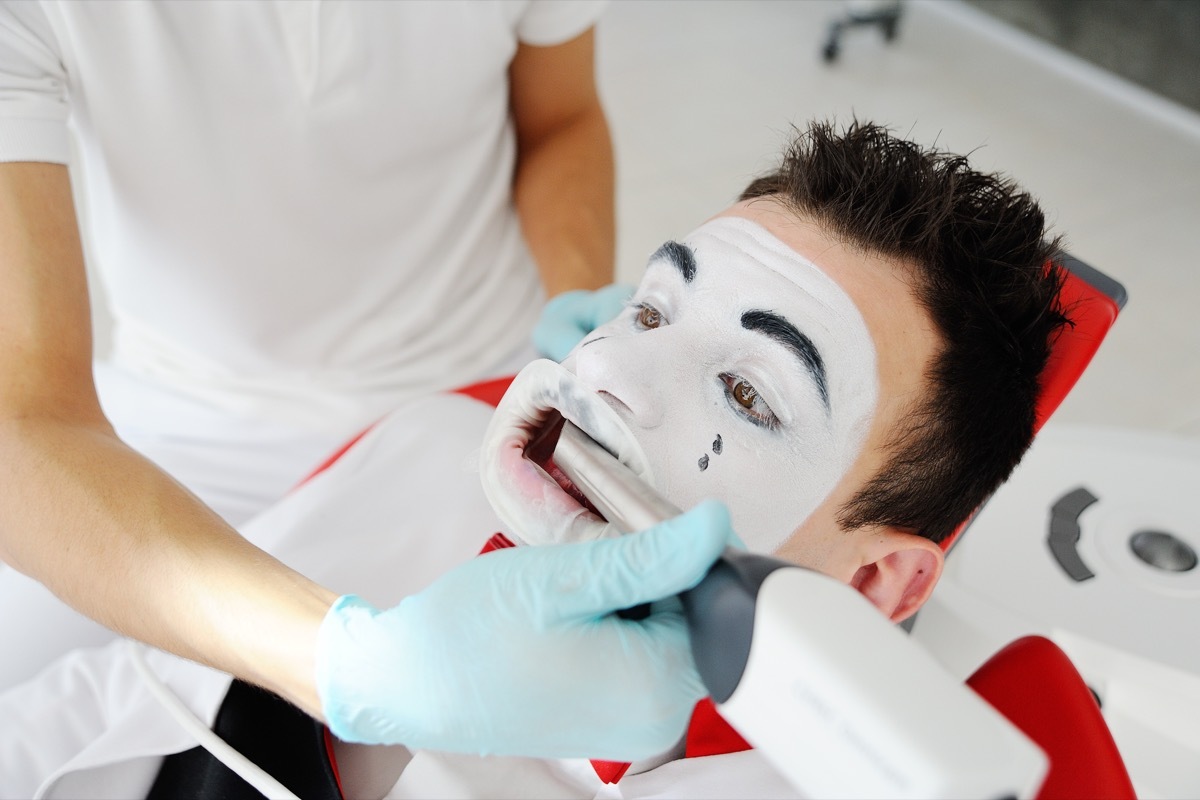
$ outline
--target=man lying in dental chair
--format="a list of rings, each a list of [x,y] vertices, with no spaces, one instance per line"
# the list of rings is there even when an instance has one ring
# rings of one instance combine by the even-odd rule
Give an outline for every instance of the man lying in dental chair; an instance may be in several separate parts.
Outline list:
[[[387,416],[333,463],[243,530],[252,541],[335,591],[353,591],[384,608],[418,591],[451,567],[471,559],[494,531],[527,545],[616,535],[543,468],[530,444],[557,413],[578,424],[683,509],[713,498],[726,504],[745,546],[821,571],[856,588],[893,621],[911,616],[929,596],[943,567],[939,543],[1006,478],[1032,439],[1035,398],[1052,337],[1065,320],[1055,303],[1060,277],[1045,266],[1056,249],[1038,205],[1008,179],[972,171],[965,158],[921,148],[873,125],[816,123],[798,135],[778,170],[753,182],[737,202],[687,236],[659,247],[625,311],[584,338],[562,363],[534,362],[515,378],[495,413],[485,399],[495,386],[415,400]],[[158,653],[146,653],[150,666],[196,715],[303,797],[356,797],[793,796],[792,789],[734,736],[713,747],[713,719],[695,720],[676,750],[630,768],[615,786],[607,786],[590,762],[468,756],[340,743],[303,715],[217,672]],[[0,796],[214,796],[247,788],[204,752],[148,692],[124,643],[64,657],[37,678],[0,696]],[[584,693],[587,676],[562,675]]]

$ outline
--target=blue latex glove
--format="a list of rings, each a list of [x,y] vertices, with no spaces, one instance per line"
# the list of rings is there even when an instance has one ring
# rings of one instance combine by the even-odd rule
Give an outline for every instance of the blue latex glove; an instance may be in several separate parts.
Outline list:
[[[344,740],[483,754],[636,760],[665,751],[682,736],[695,703],[706,694],[693,662],[685,622],[678,603],[660,603],[644,621],[625,620],[611,611],[672,596],[697,584],[729,541],[729,512],[719,502],[709,501],[646,532],[605,540],[494,551],[464,564],[390,610],[378,611],[354,596],[341,597],[330,609],[320,629],[317,660],[317,684],[328,726]]]
[[[635,291],[635,287],[627,284],[615,283],[594,291],[584,290],[569,291],[558,295],[547,302],[532,335],[534,344],[543,355],[555,361],[562,361],[578,342],[593,330],[617,316]]]

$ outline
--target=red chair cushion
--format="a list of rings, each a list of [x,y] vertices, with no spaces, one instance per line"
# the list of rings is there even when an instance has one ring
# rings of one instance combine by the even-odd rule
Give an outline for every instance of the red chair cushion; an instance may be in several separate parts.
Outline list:
[[[1053,345],[1049,359],[1041,377],[1041,393],[1038,401],[1035,431],[1039,430],[1068,394],[1090,362],[1118,315],[1120,307],[1114,299],[1073,272],[1064,272],[1064,282],[1059,294],[1059,301],[1073,325],[1063,328]]]
[[[1037,796],[1038,800],[1063,800],[1067,798],[1120,800],[1136,796],[1124,764],[1093,695],[1065,653],[1047,638],[1030,636],[1016,640],[998,652],[968,679],[967,684],[1043,749],[1050,761],[1048,774]]]
[[[1035,433],[1042,427],[1073,387],[1095,354],[1108,331],[1114,323],[1120,310],[1117,300],[1075,273],[1063,270],[1064,281],[1059,296],[1061,306],[1073,324],[1063,328],[1053,344],[1049,358],[1041,376],[1041,390],[1036,408]],[[939,544],[943,551],[947,553],[969,524],[969,518]]]

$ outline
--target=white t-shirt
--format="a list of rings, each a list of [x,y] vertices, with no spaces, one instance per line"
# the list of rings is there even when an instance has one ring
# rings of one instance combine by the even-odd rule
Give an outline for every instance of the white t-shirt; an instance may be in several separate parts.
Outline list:
[[[409,396],[476,380],[522,345],[540,309],[541,289],[510,198],[516,144],[508,112],[507,68],[519,42],[546,46],[570,40],[593,25],[603,4],[594,2],[423,2],[87,3],[45,1],[0,6],[0,161],[72,161],[87,255],[104,280],[114,318],[114,358],[120,365],[230,411],[324,429],[346,430],[370,421]]]

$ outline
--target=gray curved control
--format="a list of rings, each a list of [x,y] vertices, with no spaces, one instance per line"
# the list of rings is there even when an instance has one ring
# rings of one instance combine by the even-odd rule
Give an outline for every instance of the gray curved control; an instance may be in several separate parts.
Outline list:
[[[1082,486],[1065,495],[1052,505],[1047,540],[1051,552],[1058,564],[1073,581],[1080,582],[1093,578],[1094,574],[1083,561],[1078,552],[1078,545],[1081,535],[1081,531],[1078,521],[1083,511],[1099,499]]]

